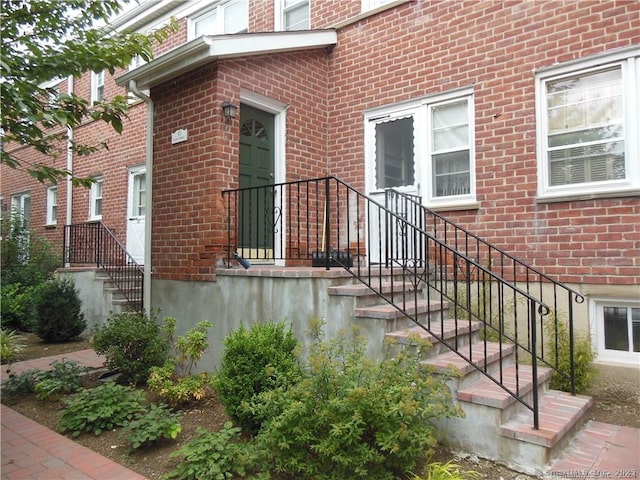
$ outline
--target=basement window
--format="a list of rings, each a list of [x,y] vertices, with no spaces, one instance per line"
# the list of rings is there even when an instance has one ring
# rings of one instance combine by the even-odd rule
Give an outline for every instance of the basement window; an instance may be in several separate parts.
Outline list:
[[[592,320],[592,330],[595,334],[595,347],[598,355],[597,359],[605,362],[628,363],[636,365],[640,364],[640,302],[628,301],[596,300],[594,304],[594,314]]]

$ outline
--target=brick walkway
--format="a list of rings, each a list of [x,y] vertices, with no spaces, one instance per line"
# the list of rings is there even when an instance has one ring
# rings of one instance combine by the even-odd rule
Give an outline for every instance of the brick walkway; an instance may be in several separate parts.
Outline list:
[[[0,479],[5,480],[27,479],[32,480],[146,480],[144,477],[37,423],[2,404],[1,409],[1,462]],[[76,352],[28,361],[18,362],[12,365],[12,371],[17,374],[32,369],[47,370],[53,361],[65,359],[74,361],[83,366],[99,367],[103,366],[103,359],[92,350],[85,350]],[[7,376],[3,367],[2,380]]]

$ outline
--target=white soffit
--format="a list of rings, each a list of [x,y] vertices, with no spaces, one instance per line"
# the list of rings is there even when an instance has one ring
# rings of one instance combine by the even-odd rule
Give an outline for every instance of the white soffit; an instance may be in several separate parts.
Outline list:
[[[121,76],[116,79],[117,85],[126,86],[133,80],[137,83],[138,88],[147,89],[210,62],[223,58],[243,57],[263,54],[289,52],[330,47],[337,43],[337,34],[335,30],[315,30],[311,31],[278,32],[235,34],[199,37],[163,55],[144,65]]]

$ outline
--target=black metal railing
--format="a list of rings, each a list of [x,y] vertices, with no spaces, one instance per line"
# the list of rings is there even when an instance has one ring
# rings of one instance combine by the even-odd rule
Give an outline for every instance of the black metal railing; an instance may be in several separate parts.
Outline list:
[[[490,246],[476,238],[476,252],[459,239],[461,231],[438,215],[414,207],[419,204],[417,199],[398,195],[388,196],[384,206],[334,177],[223,191],[227,209],[228,263],[235,253],[252,261],[285,260],[288,265],[342,266],[374,292],[503,389],[533,412],[534,427],[538,429],[538,362],[573,379],[572,365],[566,372],[558,361],[559,330],[544,328],[546,318],[560,319],[560,306],[556,300],[548,304],[532,293],[534,289],[545,290],[545,283],[560,287],[558,283],[536,272],[536,288],[526,280],[535,270],[516,271],[496,269],[492,263],[499,250],[492,245],[487,254],[479,251]],[[481,353],[474,349],[472,342],[458,343],[459,333],[473,330],[472,323],[481,322]],[[455,335],[449,341],[441,332],[445,332],[445,315],[436,313],[450,310],[455,328]],[[569,293],[567,311],[571,333],[573,329],[573,304],[575,292],[565,289]],[[484,359],[491,349],[498,357],[498,368],[494,371]],[[505,373],[508,363],[513,364],[516,378],[508,378]],[[501,258],[509,258],[521,269],[525,265],[502,252]],[[435,224],[444,221],[445,228]],[[419,287],[427,285],[422,293]]]
[[[143,308],[143,294],[144,276],[143,267],[137,263],[115,236],[112,231],[101,222],[74,224],[65,226],[64,244],[63,248],[65,264],[83,264],[95,265],[104,271],[126,299],[133,310],[140,312]]]
[[[500,277],[521,288],[545,304],[550,308],[550,314],[546,316],[546,323],[537,326],[541,335],[539,346],[541,352],[539,359],[568,380],[571,386],[571,393],[575,394],[574,338],[574,304],[582,304],[585,299],[582,294],[559,282],[514,256],[422,205],[421,198],[388,188],[385,192],[385,205],[391,210],[404,213],[407,218],[418,219],[429,234],[454,248],[468,258],[473,259]],[[544,349],[551,343],[545,340],[545,335],[551,335],[553,349],[557,352],[563,322],[566,323],[569,339],[570,350],[568,371],[562,371],[559,364],[561,360],[558,355],[545,355]],[[477,287],[486,289],[487,285],[483,284],[482,279],[476,279]],[[475,272],[469,272],[468,277],[473,281]],[[461,269],[460,274],[466,274]]]

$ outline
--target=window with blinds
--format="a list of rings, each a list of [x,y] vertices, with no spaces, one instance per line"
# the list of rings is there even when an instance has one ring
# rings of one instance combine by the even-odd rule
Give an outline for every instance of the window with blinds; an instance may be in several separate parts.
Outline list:
[[[625,163],[625,148],[621,67],[609,70],[572,77],[547,84],[548,142],[549,182],[550,186],[624,179],[626,174]]]
[[[640,187],[640,47],[630,47],[575,61],[544,68],[536,73],[537,129],[538,153],[538,197],[558,200],[576,195],[583,195],[607,197],[613,194],[637,194]]]

